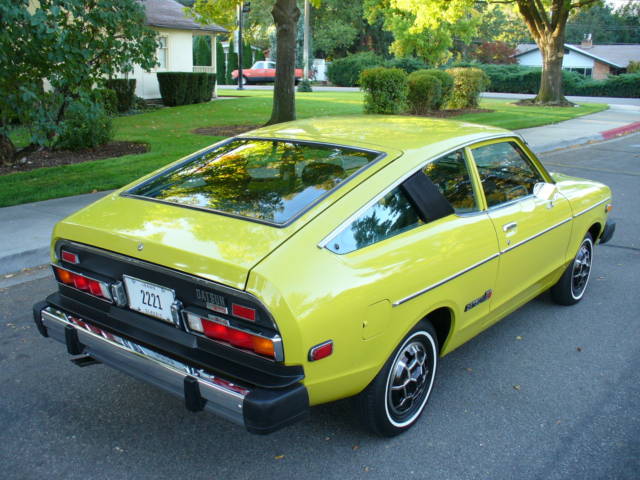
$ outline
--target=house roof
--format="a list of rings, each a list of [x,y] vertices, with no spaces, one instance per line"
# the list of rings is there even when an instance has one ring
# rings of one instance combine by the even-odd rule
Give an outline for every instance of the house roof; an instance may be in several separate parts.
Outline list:
[[[640,44],[608,44],[594,45],[589,48],[583,48],[577,45],[565,44],[565,47],[569,49],[599,61],[613,66],[619,68],[626,68],[630,61],[640,61]],[[516,47],[517,52],[514,56],[519,56],[534,50],[539,50],[537,44],[521,44]]]
[[[176,1],[172,0],[140,0],[146,11],[146,24],[150,26],[184,30],[194,30],[218,33],[229,33],[226,29],[213,23],[205,25],[197,22],[193,19],[185,15],[184,6]]]

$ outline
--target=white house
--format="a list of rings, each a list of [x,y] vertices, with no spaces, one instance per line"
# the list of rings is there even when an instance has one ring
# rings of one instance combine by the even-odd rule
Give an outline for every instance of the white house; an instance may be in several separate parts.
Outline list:
[[[156,73],[160,71],[182,71],[187,72],[196,71],[216,73],[216,56],[215,39],[217,34],[227,34],[227,30],[215,24],[202,25],[185,15],[183,5],[173,0],[140,0],[146,11],[146,24],[154,29],[158,34],[160,45],[156,53],[159,66],[148,72],[137,66],[128,78],[136,78],[136,95],[146,99],[152,99],[161,98]],[[197,35],[207,35],[211,37],[212,53],[211,66],[193,66],[193,37]]]
[[[630,61],[640,61],[640,44],[611,44],[593,45],[589,33],[580,45],[565,44],[565,50],[563,60],[563,69],[577,72],[594,79],[604,79],[611,74],[615,75],[625,73]],[[525,66],[542,67],[542,55],[536,44],[520,44],[517,48],[516,58],[519,64]]]

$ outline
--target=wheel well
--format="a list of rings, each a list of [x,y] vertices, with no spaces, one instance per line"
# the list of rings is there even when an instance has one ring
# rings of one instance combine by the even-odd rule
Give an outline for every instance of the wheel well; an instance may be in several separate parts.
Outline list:
[[[590,227],[588,231],[594,241],[595,242],[598,238],[602,230],[602,226],[598,223],[596,223]]]
[[[452,314],[449,308],[441,307],[428,314],[424,319],[431,323],[436,331],[436,332],[439,347],[441,351],[450,332],[452,324]]]

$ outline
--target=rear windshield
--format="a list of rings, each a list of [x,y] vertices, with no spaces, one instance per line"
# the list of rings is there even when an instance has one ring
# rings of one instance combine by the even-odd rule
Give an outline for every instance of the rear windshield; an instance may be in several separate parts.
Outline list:
[[[380,156],[379,152],[365,151],[330,145],[259,139],[237,139],[190,159],[186,162],[153,178],[128,192],[135,195],[257,220],[280,225],[289,222]]]

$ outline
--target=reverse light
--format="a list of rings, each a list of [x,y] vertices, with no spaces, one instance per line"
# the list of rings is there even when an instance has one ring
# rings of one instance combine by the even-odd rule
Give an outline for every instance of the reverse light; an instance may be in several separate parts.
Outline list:
[[[333,353],[333,343],[332,339],[322,343],[311,348],[309,351],[308,357],[309,361],[316,361],[329,356]]]
[[[99,281],[63,268],[54,264],[53,268],[56,279],[61,283],[75,288],[79,290],[90,294],[94,296],[111,302],[112,298],[108,283]]]
[[[255,353],[273,358],[275,358],[275,348],[273,339],[262,336],[229,326],[224,318],[219,318],[219,321],[214,321],[208,318],[204,318],[191,312],[186,312],[187,323],[190,330],[201,333],[210,338],[220,341],[226,342],[236,347],[252,351]]]

